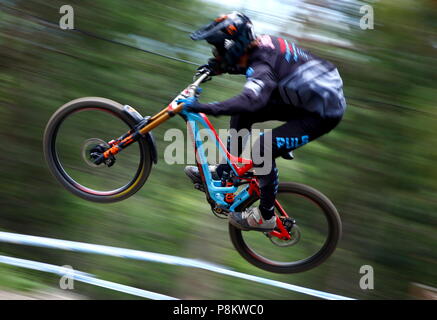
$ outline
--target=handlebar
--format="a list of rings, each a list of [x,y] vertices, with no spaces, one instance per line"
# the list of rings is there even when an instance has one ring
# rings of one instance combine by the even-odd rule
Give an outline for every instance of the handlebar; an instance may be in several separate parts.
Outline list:
[[[179,96],[174,99],[168,106],[163,109],[158,113],[149,118],[148,123],[142,128],[138,131],[143,135],[150,131],[157,126],[171,117],[183,110],[183,103],[177,103],[178,97],[182,97],[185,98],[191,96],[195,96],[196,90],[202,82],[206,81],[210,75],[211,71],[207,70],[201,74],[191,85],[179,94]]]

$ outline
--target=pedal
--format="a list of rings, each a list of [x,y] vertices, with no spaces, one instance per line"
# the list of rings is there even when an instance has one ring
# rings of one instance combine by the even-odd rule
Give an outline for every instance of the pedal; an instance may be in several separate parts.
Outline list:
[[[217,206],[215,206],[211,208],[214,215],[217,217],[221,219],[227,219],[228,215],[229,212],[226,210],[216,205]]]
[[[194,183],[194,187],[195,189],[200,191],[205,192],[205,190],[203,184],[198,183]]]

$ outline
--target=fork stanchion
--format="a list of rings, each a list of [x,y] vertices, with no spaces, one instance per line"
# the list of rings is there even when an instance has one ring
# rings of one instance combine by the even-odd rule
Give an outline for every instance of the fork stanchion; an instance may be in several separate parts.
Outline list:
[[[159,112],[153,116],[149,119],[149,122],[153,122],[154,121],[158,118],[163,115],[168,111],[168,107],[164,108]]]
[[[162,110],[157,114],[151,118],[149,123],[138,131],[142,134],[146,134],[147,133],[169,119],[176,114],[182,111],[183,107],[183,103],[179,103],[175,108],[170,108],[170,106]]]

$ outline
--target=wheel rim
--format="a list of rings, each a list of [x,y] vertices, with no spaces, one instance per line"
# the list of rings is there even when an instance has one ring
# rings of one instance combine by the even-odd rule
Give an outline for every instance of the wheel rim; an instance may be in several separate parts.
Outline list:
[[[83,107],[65,114],[54,129],[51,141],[50,155],[58,172],[66,182],[79,192],[102,197],[121,196],[136,186],[145,168],[143,144],[139,143],[131,146],[123,151],[117,159],[115,165],[109,168],[105,165],[91,166],[89,161],[85,161],[83,147],[86,142],[93,139],[105,142],[117,137],[131,129],[130,125],[115,113],[102,107]]]

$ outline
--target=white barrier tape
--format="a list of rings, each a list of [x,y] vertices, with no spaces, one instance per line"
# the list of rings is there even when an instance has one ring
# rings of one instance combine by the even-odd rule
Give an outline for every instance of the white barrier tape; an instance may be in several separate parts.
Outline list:
[[[108,281],[95,278],[94,276],[86,273],[59,266],[33,261],[5,256],[0,256],[0,263],[16,266],[29,269],[52,273],[62,276],[67,276],[74,280],[109,289],[129,294],[154,300],[179,300],[176,298],[172,297],[124,285]]]
[[[66,250],[106,255],[131,259],[164,263],[174,265],[198,268],[226,275],[281,288],[329,300],[355,300],[355,299],[343,296],[303,287],[282,282],[242,273],[230,270],[223,267],[193,259],[177,257],[169,255],[107,246],[41,237],[24,235],[4,232],[0,232],[0,242],[6,242],[27,245]]]

